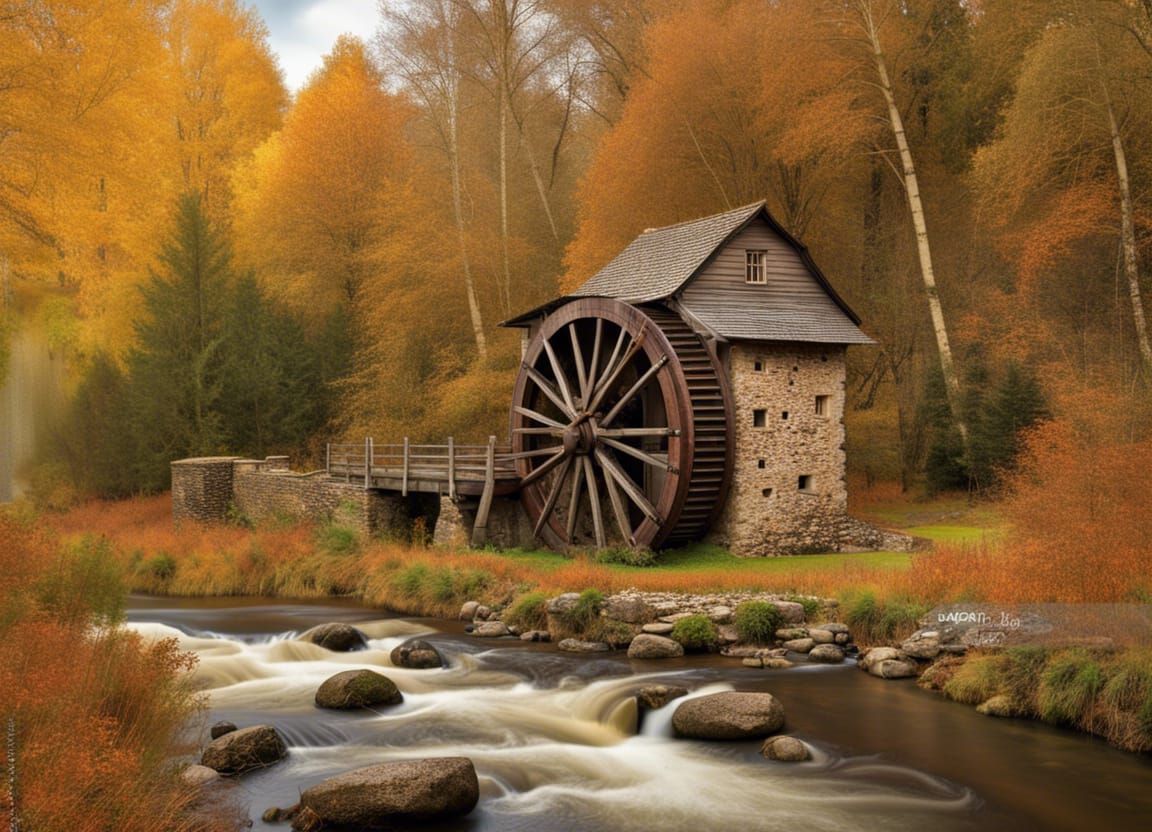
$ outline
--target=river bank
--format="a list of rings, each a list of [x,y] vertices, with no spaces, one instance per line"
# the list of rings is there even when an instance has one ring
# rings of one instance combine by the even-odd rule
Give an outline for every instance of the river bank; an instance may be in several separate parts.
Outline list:
[[[457,753],[473,759],[480,778],[481,804],[464,825],[470,830],[719,829],[761,825],[843,830],[860,828],[974,830],[1137,828],[1152,810],[1146,786],[1152,764],[1087,737],[1031,722],[991,720],[904,682],[881,683],[847,665],[775,671],[746,668],[714,654],[656,661],[629,660],[623,653],[591,656],[560,653],[547,644],[470,637],[462,621],[392,616],[347,601],[291,604],[277,599],[187,599],[134,597],[129,603],[129,624],[147,635],[172,635],[201,658],[197,678],[211,698],[206,724],[224,719],[242,726],[271,721],[288,739],[289,755],[281,764],[226,782],[225,793],[248,804],[256,829],[285,829],[259,820],[265,808],[294,804],[301,789],[350,768],[387,761]],[[681,684],[695,695],[729,689],[772,692],[786,711],[785,732],[810,746],[814,760],[798,764],[775,763],[759,757],[759,742],[712,743],[672,739],[664,711],[652,712],[635,734],[613,719],[623,702],[649,683]],[[340,713],[315,709],[311,698],[324,678],[352,667],[372,667],[395,681],[406,697],[402,706],[373,713]],[[332,620],[352,624],[369,634],[369,650],[337,655],[294,640],[294,634]],[[444,670],[410,670],[390,665],[390,649],[417,636],[432,643],[449,661]]]

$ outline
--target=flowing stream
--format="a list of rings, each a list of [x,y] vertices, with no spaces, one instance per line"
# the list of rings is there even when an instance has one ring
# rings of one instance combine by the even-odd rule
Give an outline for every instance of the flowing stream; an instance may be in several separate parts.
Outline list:
[[[544,645],[470,638],[457,622],[392,617],[351,605],[227,599],[207,600],[133,598],[129,624],[149,636],[172,636],[199,655],[198,678],[210,695],[209,723],[223,718],[241,725],[273,723],[289,742],[290,757],[276,766],[244,776],[225,787],[250,806],[255,829],[286,829],[259,821],[266,807],[293,805],[302,789],[336,773],[394,759],[461,754],[473,759],[480,778],[481,803],[469,818],[436,829],[467,830],[622,830],[925,830],[1140,829],[1152,820],[1152,758],[1120,752],[1091,737],[1029,722],[991,719],[907,683],[876,680],[849,666],[768,671],[747,669],[719,656],[630,663],[623,655],[571,656]],[[811,745],[815,759],[803,764],[774,763],[759,757],[759,742],[707,743],[672,739],[669,719],[676,704],[648,714],[636,734],[631,698],[639,686],[657,681],[684,685],[695,695],[730,689],[770,691],[782,701],[787,717],[786,730]],[[393,679],[405,695],[404,704],[376,712],[342,713],[314,708],[314,691],[330,674],[356,667],[375,668]],[[352,621],[370,637],[370,650],[338,655],[292,638],[294,634],[324,621]],[[435,644],[451,665],[442,670],[407,670],[389,665],[391,648],[417,635]]]

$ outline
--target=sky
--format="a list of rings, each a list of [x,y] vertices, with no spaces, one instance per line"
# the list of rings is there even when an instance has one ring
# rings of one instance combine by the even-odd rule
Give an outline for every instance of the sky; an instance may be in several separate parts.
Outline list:
[[[379,16],[377,0],[249,0],[262,16],[268,27],[270,46],[277,55],[289,89],[294,92],[304,84],[311,72],[321,65],[323,57],[340,34],[349,33],[370,41],[376,31]]]

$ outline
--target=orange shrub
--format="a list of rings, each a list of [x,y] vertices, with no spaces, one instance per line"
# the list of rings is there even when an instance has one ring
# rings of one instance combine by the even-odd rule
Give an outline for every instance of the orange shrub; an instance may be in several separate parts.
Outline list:
[[[179,740],[187,722],[201,707],[186,681],[195,658],[179,651],[174,640],[147,644],[136,634],[114,627],[92,627],[96,612],[78,616],[74,596],[59,590],[75,583],[61,578],[71,562],[84,560],[79,553],[64,553],[43,534],[0,514],[0,588],[5,616],[0,622],[0,689],[3,693],[0,733],[6,743],[10,729],[15,738],[16,812],[22,828],[43,832],[185,830],[236,829],[235,819],[203,816],[193,804],[196,795],[176,778],[176,757],[188,750]],[[13,809],[6,785],[0,798],[0,823],[8,827]]]

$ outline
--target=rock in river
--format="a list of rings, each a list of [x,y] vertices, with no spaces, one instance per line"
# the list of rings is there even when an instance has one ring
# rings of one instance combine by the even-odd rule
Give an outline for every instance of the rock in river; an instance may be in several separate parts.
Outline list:
[[[239,774],[274,764],[288,754],[286,744],[274,727],[267,725],[258,725],[225,734],[211,742],[202,753],[201,764],[222,774]]]
[[[426,641],[420,640],[413,640],[400,645],[393,649],[390,655],[390,660],[394,666],[415,669],[439,668],[444,666],[443,660],[437,649]]]
[[[690,699],[678,706],[673,716],[672,724],[678,736],[698,739],[721,740],[735,740],[769,736],[784,725],[784,711],[778,700],[769,693],[723,692]]]
[[[337,652],[345,652],[367,648],[367,643],[363,633],[353,626],[342,623],[328,623],[311,628],[300,636],[300,640],[307,641],[329,650]]]
[[[658,684],[646,686],[640,689],[637,694],[638,703],[643,707],[650,710],[655,710],[663,707],[673,700],[688,695],[687,688],[671,685]]]
[[[403,701],[403,696],[394,683],[386,677],[371,670],[359,669],[338,673],[326,680],[315,693],[315,702],[318,707],[333,709],[351,709],[398,704]]]
[[[226,734],[237,730],[237,726],[233,723],[225,721],[221,721],[212,725],[210,729],[210,737],[214,740]]]
[[[808,654],[808,661],[818,663],[839,663],[843,661],[845,656],[844,650],[835,644],[827,643],[817,644]]]
[[[632,659],[653,659],[682,657],[684,653],[683,646],[678,642],[666,637],[652,634],[640,634],[633,639],[628,650],[628,657]]]
[[[475,629],[471,632],[474,637],[488,638],[497,638],[510,635],[510,631],[504,623],[500,621],[486,621],[476,625]]]
[[[611,646],[603,642],[592,642],[569,638],[561,641],[558,645],[559,649],[566,652],[583,653],[606,652],[611,650]]]
[[[293,820],[293,829],[304,831],[335,827],[361,830],[394,828],[416,822],[427,822],[465,815],[477,805],[479,798],[478,780],[472,761],[462,757],[443,757],[406,761],[395,761],[357,769],[329,779],[307,789],[301,794],[299,811]]]
[[[808,760],[810,756],[808,749],[803,742],[793,737],[787,736],[776,736],[766,740],[761,749],[761,754],[768,759],[785,762],[796,762]]]

